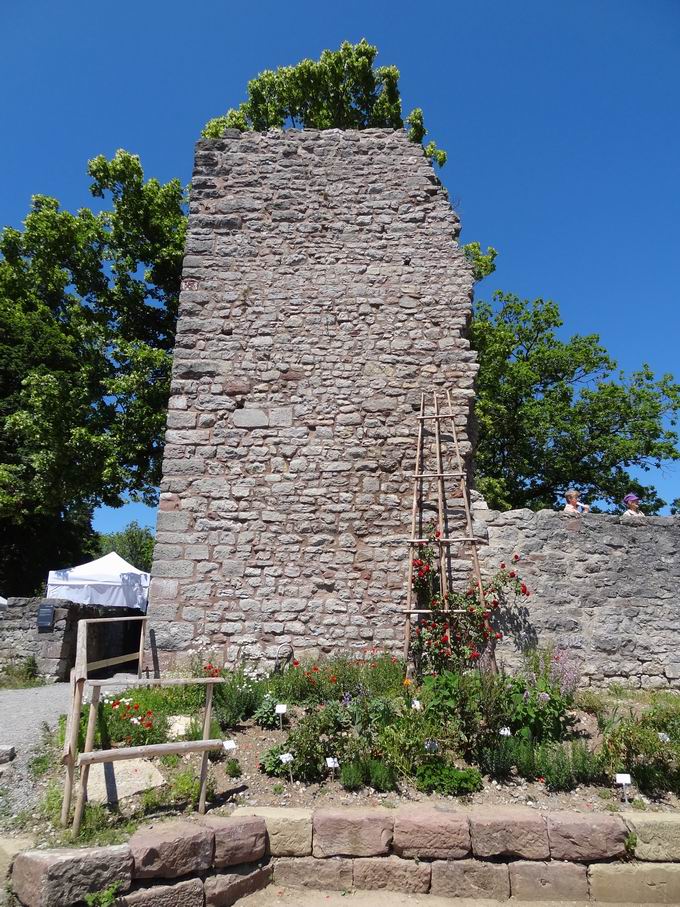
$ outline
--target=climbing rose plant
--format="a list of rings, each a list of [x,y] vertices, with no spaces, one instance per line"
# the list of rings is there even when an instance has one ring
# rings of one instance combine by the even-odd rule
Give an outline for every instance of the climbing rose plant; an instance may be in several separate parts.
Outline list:
[[[410,652],[417,674],[438,674],[446,670],[459,670],[466,665],[478,663],[485,653],[492,655],[503,634],[498,627],[500,613],[515,607],[520,599],[531,595],[527,585],[520,577],[518,567],[521,556],[514,554],[507,565],[504,561],[493,576],[483,580],[482,590],[475,584],[463,591],[449,591],[445,597],[441,594],[440,579],[436,564],[437,552],[435,547],[438,535],[433,526],[427,528],[428,541],[420,544],[413,565],[412,585],[419,609],[432,609],[414,629],[411,639]]]

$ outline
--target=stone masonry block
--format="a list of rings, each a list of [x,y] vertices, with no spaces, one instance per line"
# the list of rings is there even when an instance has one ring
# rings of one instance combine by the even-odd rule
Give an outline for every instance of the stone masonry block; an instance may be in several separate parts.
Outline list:
[[[506,900],[510,894],[510,884],[507,864],[486,862],[475,860],[458,860],[456,861],[434,861],[431,866],[432,872],[430,894],[444,897],[465,898],[486,898],[496,900]]]
[[[266,887],[272,879],[272,865],[263,866],[243,865],[238,867],[234,867],[228,872],[216,873],[209,876],[204,880],[205,907],[230,907],[241,898],[260,890]]]
[[[430,864],[402,858],[395,856],[371,858],[359,858],[354,860],[354,888],[369,890],[383,889],[411,893],[426,893],[430,886]]]
[[[388,855],[393,836],[394,816],[386,810],[374,809],[318,809],[313,812],[313,855],[317,857],[340,856],[375,856]]]
[[[126,845],[98,848],[70,848],[40,851],[36,850],[25,851],[17,855],[12,869],[12,884],[14,892],[25,907],[63,907],[82,902],[86,894],[106,888],[115,881],[121,881],[123,892],[130,887],[133,862],[130,848]]]
[[[552,860],[571,860],[579,862],[587,862],[611,859],[624,856],[626,852],[625,844],[628,832],[623,820],[617,816],[593,815],[554,812],[547,815],[548,835]]]
[[[550,855],[546,825],[543,816],[531,810],[506,810],[500,809],[493,812],[475,812],[470,814],[470,830],[473,854],[478,858],[501,857],[517,857],[532,860],[540,860],[549,859]]]
[[[294,858],[285,858],[277,858],[274,863],[274,881],[276,885],[282,885],[295,888],[303,888],[322,889],[341,891],[351,889],[353,884],[353,860],[341,858],[317,859],[312,857]]]
[[[635,848],[635,857],[639,860],[669,862],[680,862],[680,815],[676,813],[637,813],[626,815],[625,820],[629,830],[637,836],[637,840]]]
[[[232,812],[232,817],[253,816],[263,817],[266,824],[266,841],[267,853],[277,857],[296,857],[312,855],[312,810],[297,808],[255,807],[239,807]]]
[[[512,897],[522,900],[559,901],[588,901],[589,895],[586,865],[563,862],[540,862],[516,861],[509,864],[510,885]]]
[[[406,858],[433,859],[459,859],[470,855],[471,847],[468,814],[429,808],[399,809],[395,814],[393,846],[394,853]]]
[[[265,411],[258,409],[247,409],[237,409],[233,414],[233,418],[234,426],[241,428],[260,428],[269,426],[269,417]]]
[[[204,897],[203,882],[199,879],[187,879],[172,884],[154,885],[138,885],[126,895],[116,900],[115,907],[204,907]]]
[[[212,864],[214,844],[214,834],[212,829],[195,823],[185,822],[171,822],[140,829],[135,832],[130,839],[129,845],[134,861],[133,878],[174,878],[207,870]]]
[[[632,864],[594,864],[588,868],[591,900],[618,904],[665,904],[676,905],[680,904],[680,864],[676,863],[649,863]]]
[[[200,824],[204,825],[214,832],[215,845],[214,850],[213,865],[219,868],[244,863],[252,863],[262,858],[265,853],[267,831],[264,818],[258,817],[232,817],[207,816],[200,819]]]

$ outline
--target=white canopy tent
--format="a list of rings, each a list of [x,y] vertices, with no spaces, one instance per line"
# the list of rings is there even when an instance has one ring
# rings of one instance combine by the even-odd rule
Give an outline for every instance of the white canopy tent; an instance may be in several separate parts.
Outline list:
[[[114,551],[91,562],[74,567],[60,570],[50,571],[48,577],[47,598],[57,598],[79,603],[136,608],[146,611],[150,574],[139,570],[127,562]]]

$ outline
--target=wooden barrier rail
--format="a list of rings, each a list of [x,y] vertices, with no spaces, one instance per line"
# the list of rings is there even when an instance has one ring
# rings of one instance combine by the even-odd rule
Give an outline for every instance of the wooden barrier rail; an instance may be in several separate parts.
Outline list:
[[[60,824],[65,826],[69,819],[76,763],[80,769],[78,793],[73,822],[73,836],[78,836],[85,806],[90,765],[148,756],[156,756],[172,754],[201,753],[202,757],[199,783],[199,813],[205,813],[209,751],[222,748],[222,740],[210,739],[214,686],[225,682],[225,678],[157,678],[141,679],[144,641],[144,624],[142,630],[139,652],[128,656],[119,656],[87,663],[87,624],[129,621],[148,621],[146,617],[120,618],[102,618],[80,621],[78,627],[76,665],[71,674],[71,707],[68,718],[62,762],[67,766]],[[158,686],[162,687],[192,685],[205,685],[206,695],[202,739],[198,741],[182,741],[98,751],[94,750],[98,712],[102,687],[119,683],[119,681],[89,680],[87,671],[138,659],[138,679],[125,684],[128,688]],[[78,757],[78,740],[85,685],[90,685],[92,691],[89,710],[84,750]]]

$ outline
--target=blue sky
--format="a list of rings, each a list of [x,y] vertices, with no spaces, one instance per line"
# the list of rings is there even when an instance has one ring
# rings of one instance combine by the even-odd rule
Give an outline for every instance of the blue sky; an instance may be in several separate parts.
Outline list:
[[[21,223],[33,193],[51,194],[71,209],[90,203],[85,169],[88,158],[123,147],[140,155],[148,176],[190,178],[194,142],[206,120],[243,100],[247,80],[263,69],[318,55],[322,49],[364,37],[380,47],[379,62],[399,66],[404,107],[422,106],[431,135],[450,155],[442,176],[463,219],[463,239],[494,245],[500,252],[497,271],[483,286],[481,296],[498,287],[527,297],[546,296],[559,301],[568,332],[598,333],[621,367],[630,370],[647,360],[657,372],[678,372],[680,257],[677,251],[680,198],[678,148],[680,141],[680,4],[675,0],[483,0],[427,5],[398,0],[331,3],[266,0],[243,5],[207,0],[191,3],[174,0],[122,0],[107,6],[76,0],[57,5],[51,0],[6,0],[0,12],[0,76],[3,86],[4,141],[0,145],[0,225]],[[97,514],[99,530],[119,528],[132,518],[153,525],[153,511],[133,506]],[[680,496],[680,467],[654,477],[664,498]]]

